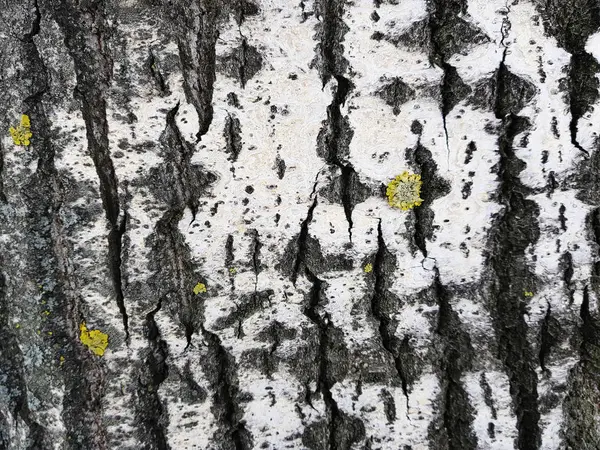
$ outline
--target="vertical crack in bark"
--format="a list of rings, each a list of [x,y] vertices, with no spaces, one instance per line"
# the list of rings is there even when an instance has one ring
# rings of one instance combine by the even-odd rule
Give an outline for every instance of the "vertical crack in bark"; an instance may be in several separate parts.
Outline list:
[[[195,107],[199,120],[199,130],[197,134],[198,141],[206,134],[212,121],[213,115],[212,97],[216,75],[216,44],[219,34],[217,25],[219,16],[224,11],[223,6],[216,0],[194,0],[190,3],[184,0],[169,1],[163,0],[167,12],[176,31],[179,54],[184,80],[184,88],[187,100]]]
[[[545,373],[549,372],[546,366],[545,362],[548,355],[553,344],[553,337],[550,332],[551,311],[551,307],[550,303],[547,303],[547,308],[546,313],[544,317],[540,331],[540,340],[539,359],[539,363],[541,370]]]
[[[513,138],[530,126],[528,120],[513,113],[519,111],[524,89],[518,93],[514,92],[516,76],[510,73],[505,65],[506,48],[496,76],[496,100],[494,110],[496,117],[502,121],[502,129],[499,141],[500,158],[498,163],[499,185],[498,200],[504,207],[491,232],[489,262],[494,278],[490,290],[493,321],[497,335],[500,359],[504,364],[508,375],[517,421],[518,432],[517,447],[521,450],[538,449],[541,443],[537,386],[537,373],[531,363],[533,354],[527,339],[527,325],[524,318],[527,306],[524,296],[524,291],[533,291],[536,283],[536,277],[529,268],[525,255],[526,248],[537,241],[539,234],[537,219],[539,209],[534,201],[525,199],[529,191],[520,181],[519,174],[526,165],[516,157],[513,148]]]
[[[297,239],[297,250],[292,272],[291,275],[291,280],[294,286],[295,286],[301,266],[301,264],[305,263],[305,258],[307,250],[307,241],[310,222],[312,222],[314,211],[318,203],[318,198],[315,194],[315,190],[317,185],[317,180],[313,187],[313,192],[310,196],[314,196],[313,202],[309,208],[306,217],[302,223],[300,233]]]
[[[34,0],[34,19],[31,27],[31,31],[23,36],[23,41],[34,44],[33,37],[39,34],[40,30],[41,18],[41,13],[39,7],[38,0]]]
[[[383,238],[381,223],[381,218],[378,223],[378,249],[375,258],[373,269],[375,280],[374,292],[371,301],[371,312],[379,324],[378,328],[383,347],[392,356],[396,370],[401,383],[402,390],[406,400],[407,412],[407,418],[408,420],[409,399],[408,382],[399,353],[398,349],[400,345],[399,339],[395,336],[392,321],[384,309],[389,309],[385,284],[386,280],[386,255],[388,251]],[[389,271],[394,271],[392,266]]]
[[[307,268],[305,268],[305,273],[307,277],[312,284],[308,303],[303,310],[304,314],[319,330],[318,347],[318,373],[317,388],[321,392],[325,406],[328,427],[329,431],[326,448],[332,450],[336,450],[339,448],[336,441],[336,429],[341,418],[339,408],[331,393],[331,389],[335,382],[332,378],[330,373],[328,352],[330,336],[330,330],[331,324],[329,314],[325,312],[323,318],[318,310],[320,304],[323,287],[324,282],[318,278]]]
[[[168,444],[165,431],[168,420],[158,392],[161,385],[168,377],[169,369],[167,362],[168,354],[168,345],[161,337],[160,331],[154,316],[162,309],[163,298],[160,298],[155,309],[146,314],[145,329],[145,334],[150,347],[143,351],[143,359],[148,372],[139,374],[137,385],[137,395],[142,401],[136,404],[135,410],[137,419],[142,429],[145,442],[158,450],[166,450],[170,448]]]
[[[318,136],[318,154],[325,159],[328,165],[335,167],[340,170],[339,184],[340,198],[348,225],[349,240],[352,241],[352,212],[356,203],[352,194],[354,185],[359,177],[350,163],[345,161],[349,152],[349,144],[353,134],[347,118],[342,115],[341,106],[345,103],[348,93],[353,87],[350,81],[342,76],[335,75],[337,86],[332,102],[327,108],[327,119]]]
[[[452,309],[450,302],[450,294],[440,281],[439,271],[436,267],[433,292],[439,306],[438,322],[436,332],[441,338],[440,370],[442,383],[443,413],[442,420],[447,439],[448,450],[468,450],[477,448],[477,439],[473,431],[473,408],[470,403],[468,395],[464,388],[461,378],[464,371],[470,369],[473,351],[469,334],[462,330],[459,317]]]
[[[116,302],[122,317],[126,339],[129,339],[128,318],[123,295],[121,265],[122,236],[126,229],[126,213],[121,216],[118,188],[118,183],[109,150],[108,125],[106,114],[106,93],[109,87],[112,69],[112,62],[104,44],[104,32],[105,26],[103,3],[98,3],[88,7],[80,6],[72,6],[68,0],[54,0],[55,19],[64,33],[66,46],[75,64],[77,83],[74,94],[81,102],[81,110],[86,126],[88,146],[98,176],[102,201],[110,229],[108,237],[109,265]]]
[[[187,207],[191,212],[194,220],[198,211],[199,199],[206,189],[216,178],[212,173],[202,171],[200,167],[190,164],[194,148],[185,141],[177,125],[175,118],[179,109],[179,103],[167,113],[165,130],[160,138],[165,154],[165,168],[157,170],[163,178],[160,185],[155,187],[158,198],[164,198],[169,207],[159,220],[155,228],[154,250],[160,254],[158,260],[171,262],[167,265],[176,277],[170,292],[163,290],[169,301],[169,308],[184,327],[187,341],[189,347],[201,315],[201,307],[191,296],[192,286],[196,283],[189,250],[179,229],[179,224]],[[170,189],[165,192],[164,185],[169,185]]]
[[[450,183],[438,175],[438,167],[430,151],[422,145],[419,137],[416,147],[407,153],[407,159],[410,164],[416,167],[421,176],[422,183],[421,194],[423,201],[421,206],[413,209],[414,219],[414,243],[426,259],[427,256],[426,241],[432,239],[434,230],[433,227],[434,213],[431,207],[433,201],[450,193]]]
[[[109,233],[108,237],[109,247],[109,257],[113,283],[116,297],[116,302],[122,317],[126,340],[129,340],[128,320],[128,316],[125,305],[123,290],[123,281],[121,268],[122,266],[122,244],[123,236],[126,230],[128,215],[125,209],[118,222]]]
[[[358,176],[351,163],[347,161],[349,154],[349,144],[353,136],[353,132],[349,124],[348,118],[342,115],[341,109],[353,87],[352,83],[344,76],[348,63],[343,54],[344,50],[342,44],[344,36],[348,29],[342,19],[344,12],[344,2],[340,0],[318,1],[315,7],[318,15],[322,19],[317,29],[317,35],[320,40],[316,48],[317,54],[316,60],[324,87],[332,77],[336,79],[337,85],[331,104],[327,107],[327,119],[319,134],[318,141],[319,146],[318,153],[329,165],[337,167],[340,172],[340,198],[348,225],[348,232],[350,243],[352,239],[352,231],[353,225],[352,214],[356,201],[353,196],[353,185],[358,182]]]
[[[259,234],[257,230],[252,230],[252,234],[253,236],[251,246],[251,250],[252,260],[251,260],[253,271],[255,275],[254,289],[254,293],[255,301],[258,301],[257,296],[258,278],[261,264],[260,259],[260,253],[262,245],[259,239]]]
[[[596,76],[600,69],[600,63],[591,55],[580,48],[576,48],[571,57],[571,66],[569,72],[569,107],[571,115],[571,119],[569,125],[571,143],[580,151],[589,157],[589,152],[581,146],[577,137],[579,120],[581,119],[598,97],[598,92],[599,82]]]
[[[217,179],[213,174],[205,172],[191,163],[194,148],[185,141],[176,123],[176,116],[180,107],[179,103],[167,112],[165,128],[160,138],[164,156],[164,165],[151,172],[149,179],[158,183],[150,186],[154,189],[156,196],[167,204],[166,210],[157,223],[149,241],[152,251],[150,270],[156,274],[153,280],[159,300],[156,309],[146,316],[147,337],[150,345],[145,358],[147,373],[142,373],[139,383],[138,395],[145,400],[142,410],[138,411],[142,424],[150,435],[150,442],[155,442],[168,448],[166,437],[167,416],[162,409],[158,389],[169,373],[167,345],[160,337],[159,329],[154,319],[155,314],[163,308],[182,324],[187,344],[186,349],[192,345],[192,338],[198,325],[203,320],[202,303],[192,297],[193,286],[198,282],[189,249],[179,228],[179,224],[186,208],[190,209],[194,221],[198,212],[199,198],[210,183]],[[146,392],[148,384],[153,388],[150,393]]]
[[[589,37],[596,33],[600,25],[600,4],[594,0],[541,0],[538,7],[544,19],[544,26],[547,32],[556,38],[559,45],[571,54],[571,62],[568,77],[569,108],[571,115],[569,126],[571,144],[588,157],[590,153],[582,147],[577,138],[579,120],[585,115],[598,98],[600,83],[596,75],[600,70],[600,63],[590,54],[586,52],[586,45]]]
[[[207,343],[212,354],[211,362],[216,361],[216,373],[212,374],[214,378],[215,397],[215,403],[223,409],[222,415],[222,419],[228,430],[227,436],[234,445],[235,450],[248,450],[253,448],[251,436],[242,420],[243,412],[238,405],[237,399],[239,392],[235,370],[234,358],[225,350],[218,335],[209,331],[202,325],[201,330],[204,339]]]
[[[431,44],[430,62],[443,70],[441,90],[441,94],[442,118],[448,161],[450,152],[449,145],[449,139],[447,125],[447,115],[455,105],[450,99],[452,92],[452,86],[450,76],[451,71],[456,69],[446,62],[446,58],[452,55],[447,55],[442,28],[445,25],[446,15],[457,14],[454,10],[455,4],[462,2],[451,1],[448,7],[445,3],[446,0],[429,0],[429,15],[427,23],[429,29]]]
[[[170,92],[167,84],[162,74],[158,65],[158,60],[151,48],[149,51],[148,66],[150,73],[161,93],[162,94],[166,95]]]

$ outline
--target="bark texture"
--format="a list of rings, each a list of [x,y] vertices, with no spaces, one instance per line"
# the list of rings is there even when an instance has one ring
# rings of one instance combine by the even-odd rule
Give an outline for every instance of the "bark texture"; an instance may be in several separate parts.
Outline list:
[[[4,0],[0,9],[0,201],[0,450],[109,449],[508,450],[600,450],[600,3],[587,0]],[[385,186],[404,170],[422,176],[421,205],[405,212],[388,206]],[[81,342],[80,325],[108,334],[108,348],[100,357]],[[31,120],[31,145],[15,145],[8,131],[26,114]]]

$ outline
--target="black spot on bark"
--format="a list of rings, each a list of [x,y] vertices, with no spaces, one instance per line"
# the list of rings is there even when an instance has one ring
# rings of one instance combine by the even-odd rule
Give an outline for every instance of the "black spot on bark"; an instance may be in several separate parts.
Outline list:
[[[386,84],[376,91],[376,95],[384,100],[387,105],[392,107],[394,115],[399,115],[401,105],[413,99],[415,95],[415,91],[399,77],[396,77],[389,80],[384,79],[379,80]]]

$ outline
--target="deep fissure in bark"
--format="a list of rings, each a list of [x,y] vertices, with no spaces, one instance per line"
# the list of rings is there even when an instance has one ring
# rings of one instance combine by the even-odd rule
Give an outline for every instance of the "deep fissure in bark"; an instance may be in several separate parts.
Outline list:
[[[123,295],[121,264],[122,237],[126,227],[126,213],[121,216],[118,188],[118,183],[109,150],[108,125],[106,114],[106,93],[110,84],[112,66],[112,62],[103,45],[105,25],[103,5],[97,4],[90,8],[82,6],[72,6],[65,0],[55,0],[55,18],[65,36],[65,43],[74,63],[76,70],[77,85],[75,89],[75,97],[80,100],[82,113],[85,124],[89,152],[92,158],[99,181],[101,198],[110,230],[108,236],[109,265],[116,302],[122,317],[126,340],[129,336],[128,318]]]
[[[461,380],[462,374],[470,369],[473,352],[469,335],[462,329],[460,320],[456,312],[452,308],[450,302],[451,295],[447,288],[440,281],[439,271],[436,267],[433,292],[439,308],[436,334],[441,337],[441,347],[439,356],[441,363],[439,369],[442,375],[442,421],[449,450],[466,450],[478,448],[478,442],[473,430],[474,410],[470,403],[468,395]]]
[[[382,233],[381,220],[378,221],[378,233],[377,237],[378,249],[374,260],[373,271],[375,278],[374,291],[371,300],[371,311],[374,317],[379,323],[378,329],[382,343],[385,349],[393,358],[396,371],[400,380],[403,393],[406,399],[407,411],[409,406],[409,397],[407,376],[403,367],[402,361],[398,354],[399,340],[394,333],[394,329],[390,317],[385,313],[383,304],[386,300],[387,293],[385,287],[386,274],[385,265],[386,254],[389,253],[385,244]],[[392,267],[396,264],[391,263],[387,263]]]
[[[438,175],[438,167],[430,151],[422,145],[419,137],[416,147],[407,152],[407,160],[412,166],[416,167],[416,171],[420,173],[422,182],[421,191],[422,204],[412,210],[414,217],[413,222],[414,232],[413,236],[414,244],[420,250],[424,257],[427,257],[426,241],[432,239],[434,230],[433,225],[434,214],[431,208],[433,201],[450,193],[450,183]]]
[[[246,428],[242,419],[243,412],[239,406],[237,398],[239,393],[238,390],[235,364],[232,357],[224,348],[218,335],[209,331],[202,325],[201,332],[204,339],[208,344],[212,362],[216,361],[216,376],[213,374],[214,379],[213,386],[215,390],[214,396],[215,402],[223,410],[222,419],[227,428],[227,436],[232,442],[236,450],[248,450],[253,448],[251,435]]]
[[[454,82],[456,78],[460,79],[456,73],[456,69],[446,61],[452,55],[448,48],[453,44],[448,44],[446,35],[447,31],[443,29],[452,26],[452,19],[456,19],[459,12],[465,13],[466,9],[466,3],[460,0],[430,0],[428,5],[429,13],[427,24],[429,31],[431,44],[430,57],[430,62],[443,70],[441,89],[441,95],[442,117],[446,148],[449,155],[449,139],[447,125],[447,115],[458,102],[454,97]]]
[[[175,37],[177,41],[180,61],[184,79],[184,88],[187,100],[193,105],[198,115],[199,129],[197,136],[198,142],[209,129],[213,116],[213,108],[212,104],[214,84],[216,77],[216,43],[219,36],[218,22],[221,14],[225,13],[223,6],[216,0],[193,0],[191,4],[183,0],[170,1],[162,0],[166,11],[170,18],[175,30]],[[194,18],[198,19],[197,23]]]
[[[154,316],[161,310],[163,298],[160,298],[155,309],[146,314],[145,321],[145,336],[150,346],[143,353],[143,360],[147,372],[142,372],[138,378],[137,395],[142,401],[136,404],[136,418],[144,433],[140,436],[148,448],[155,448],[159,450],[166,450],[170,449],[166,436],[167,418],[158,390],[169,374],[169,368],[167,363],[168,353],[168,344],[161,337],[160,331]]]
[[[571,143],[588,157],[590,153],[580,145],[577,137],[579,121],[588,111],[598,98],[600,83],[596,76],[600,69],[600,63],[590,54],[586,50],[587,39],[600,28],[600,4],[594,0],[538,0],[538,8],[544,20],[544,26],[547,32],[556,38],[559,45],[571,54],[570,68],[567,77],[569,109],[571,116],[569,128]]]
[[[318,138],[319,147],[318,154],[330,165],[339,168],[340,198],[348,225],[348,232],[350,243],[352,239],[352,231],[353,225],[352,214],[356,201],[353,195],[353,185],[358,182],[358,176],[353,167],[347,160],[349,152],[349,144],[353,136],[353,132],[349,125],[348,118],[342,115],[341,109],[354,86],[344,75],[349,62],[343,57],[344,49],[342,43],[348,29],[342,19],[344,13],[345,3],[339,0],[318,1],[315,5],[315,11],[322,21],[317,27],[317,37],[319,41],[316,50],[318,55],[315,59],[324,87],[333,76],[337,83],[331,104],[327,107],[327,118]]]
[[[163,190],[165,182],[174,184],[173,192],[167,193],[165,200],[169,207],[155,228],[154,248],[159,254],[166,250],[165,257],[158,260],[170,261],[167,267],[158,268],[158,272],[166,276],[171,287],[166,294],[170,303],[169,312],[179,319],[183,325],[188,347],[192,345],[192,337],[198,329],[208,346],[208,355],[204,362],[205,372],[209,378],[214,394],[214,415],[222,427],[213,438],[218,441],[226,440],[237,450],[252,449],[252,436],[246,429],[242,420],[243,412],[239,404],[235,359],[226,350],[217,334],[205,328],[203,314],[203,304],[192,297],[192,288],[199,278],[192,262],[190,252],[179,229],[179,223],[187,206],[195,219],[198,211],[199,198],[210,184],[216,180],[216,176],[190,164],[194,149],[182,136],[175,120],[180,104],[167,113],[167,125],[161,140],[166,151],[167,176],[161,180],[162,171],[154,173],[162,182],[155,188]],[[199,29],[185,29],[186,33],[192,33],[196,40],[195,52],[200,56],[198,60],[191,58],[192,51],[183,37],[179,36],[179,51],[184,74],[186,94],[198,111],[201,129],[197,135],[199,141],[208,130],[212,120],[212,92],[215,74],[215,45],[218,34],[216,23],[218,12],[216,3],[203,1],[204,8]],[[226,264],[230,266],[233,262],[233,236],[226,240]]]
[[[148,66],[150,73],[161,93],[165,95],[169,95],[169,89],[167,84],[160,70],[159,66],[159,62],[154,52],[151,50],[149,51]]]
[[[335,167],[339,170],[340,198],[348,225],[349,240],[352,241],[352,212],[356,203],[353,194],[353,188],[359,177],[350,163],[346,161],[349,151],[349,145],[353,132],[349,125],[348,119],[342,115],[341,108],[353,86],[344,76],[335,75],[337,85],[332,102],[327,108],[327,119],[318,137],[318,154],[325,159],[328,165]]]
[[[328,439],[326,448],[333,450],[338,448],[336,441],[336,428],[340,419],[340,412],[338,406],[331,393],[331,387],[336,383],[331,378],[329,372],[327,351],[328,347],[330,320],[329,316],[326,312],[323,318],[317,310],[320,304],[323,286],[324,282],[311,273],[307,267],[304,273],[312,284],[311,290],[309,294],[309,301],[303,311],[306,316],[318,329],[319,334],[318,341],[318,351],[317,355],[318,363],[318,371],[317,388],[322,395],[325,405],[327,419],[327,423],[329,428]]]
[[[539,209],[535,202],[526,199],[528,190],[519,179],[519,174],[526,165],[516,157],[513,148],[514,137],[530,126],[528,120],[515,114],[520,109],[522,90],[516,93],[510,90],[515,84],[510,82],[515,76],[510,73],[504,63],[506,51],[496,75],[496,100],[493,113],[502,121],[501,135],[498,142],[500,158],[497,167],[499,178],[498,200],[504,207],[491,230],[490,239],[491,246],[488,261],[493,280],[490,287],[492,318],[498,341],[499,358],[503,363],[508,375],[517,421],[518,434],[517,447],[521,450],[538,449],[541,443],[540,418],[537,388],[537,373],[531,363],[533,354],[527,339],[527,325],[523,316],[527,313],[524,292],[535,290],[536,278],[530,269],[525,256],[526,248],[537,241],[539,234],[537,219]]]
[[[292,272],[291,277],[291,281],[295,286],[301,265],[301,264],[305,263],[305,258],[307,250],[307,242],[309,225],[312,220],[314,211],[318,203],[318,199],[315,194],[314,190],[316,187],[316,181],[313,190],[314,200],[308,210],[307,215],[301,225],[301,229],[297,241],[297,250]]]

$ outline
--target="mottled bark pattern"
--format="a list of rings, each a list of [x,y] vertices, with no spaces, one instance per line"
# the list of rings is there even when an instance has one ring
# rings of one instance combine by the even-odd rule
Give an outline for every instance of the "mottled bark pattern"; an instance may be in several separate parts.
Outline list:
[[[600,449],[600,136],[600,4],[595,0],[346,0],[6,0],[0,9],[0,262],[0,450],[91,449],[194,449],[587,450]],[[385,186],[404,170],[421,175],[421,205],[405,212],[388,206]],[[108,335],[108,349],[99,357],[80,342],[81,323]],[[8,131],[25,114],[31,119],[31,146],[16,146]]]

